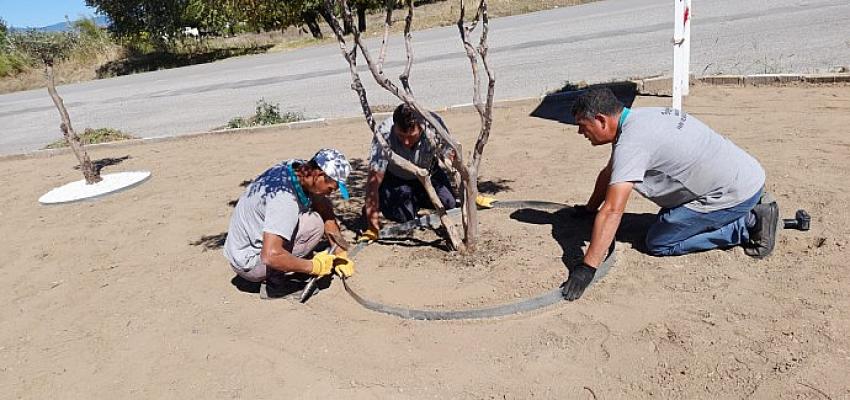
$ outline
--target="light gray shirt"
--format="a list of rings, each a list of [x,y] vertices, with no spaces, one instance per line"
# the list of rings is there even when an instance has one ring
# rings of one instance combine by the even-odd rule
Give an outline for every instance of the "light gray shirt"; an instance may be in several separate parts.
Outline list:
[[[762,188],[765,182],[765,172],[757,160],[729,140],[689,114],[668,108],[642,108],[632,110],[623,123],[622,129],[613,145],[611,185],[622,182],[634,182],[636,191],[663,208],[683,206],[698,212],[709,212],[735,206],[752,197]]]
[[[298,223],[300,214],[308,212],[310,208],[300,202],[287,172],[287,165],[293,163],[304,163],[304,160],[287,160],[272,167],[263,173],[249,185],[238,201],[231,218],[227,236],[223,249],[224,255],[232,265],[247,271],[256,266],[263,244],[263,233],[266,232],[277,235],[288,241],[292,240],[292,235]]]
[[[389,144],[392,151],[419,167],[431,171],[437,164],[437,153],[440,141],[436,140],[437,136],[433,127],[426,123],[426,128],[420,136],[420,140],[411,148],[407,148],[396,135],[392,134],[393,121],[391,116],[380,124],[377,129]],[[389,173],[403,180],[417,180],[415,175],[395,165],[390,165],[389,160],[384,157],[380,144],[377,139],[373,137],[370,154],[370,168],[374,171],[380,173]],[[435,118],[442,124],[441,118],[434,114]],[[433,138],[434,144],[428,138]]]

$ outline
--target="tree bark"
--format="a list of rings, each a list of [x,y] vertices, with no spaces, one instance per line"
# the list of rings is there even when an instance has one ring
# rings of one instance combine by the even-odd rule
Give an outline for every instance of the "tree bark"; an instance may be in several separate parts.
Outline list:
[[[365,5],[361,5],[357,7],[357,14],[358,30],[361,32],[365,32],[366,28],[366,16],[367,10]]]
[[[303,12],[302,15],[302,19],[309,30],[313,38],[318,39],[323,39],[323,34],[320,27],[318,21],[318,14],[314,12]]]
[[[94,184],[102,180],[98,171],[94,167],[79,137],[75,132],[72,127],[69,115],[61,98],[55,88],[54,76],[52,63],[45,63],[45,71],[48,82],[48,91],[52,99],[60,114],[61,120],[60,128],[67,143],[78,160],[80,167],[87,184]]]

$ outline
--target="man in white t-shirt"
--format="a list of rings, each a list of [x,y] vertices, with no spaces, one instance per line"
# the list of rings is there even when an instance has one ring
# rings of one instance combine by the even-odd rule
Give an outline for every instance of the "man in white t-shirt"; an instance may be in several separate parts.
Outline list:
[[[321,277],[336,272],[348,276],[352,275],[354,265],[343,250],[348,247],[340,233],[331,202],[326,196],[338,189],[345,200],[349,197],[345,182],[350,172],[350,165],[342,153],[333,149],[321,149],[308,161],[295,159],[284,161],[270,168],[254,180],[239,199],[232,215],[223,251],[235,273],[248,281],[272,283],[271,277],[285,273],[298,272]],[[317,253],[310,259],[305,259],[321,241],[324,236],[338,248],[332,255],[325,251]]]
[[[730,141],[687,113],[667,108],[645,108],[630,110],[624,107],[608,88],[589,90],[578,97],[571,110],[579,127],[578,133],[585,136],[594,146],[612,144],[612,154],[605,168],[599,173],[592,195],[585,206],[576,206],[576,214],[595,215],[591,239],[582,263],[574,267],[563,287],[566,300],[578,299],[591,281],[617,231],[630,194],[633,189],[662,208],[647,234],[646,241],[648,253],[658,256],[671,256],[712,249],[742,245],[749,256],[765,258],[772,252],[780,220],[778,206],[775,202],[762,202],[765,172],[757,160]]]

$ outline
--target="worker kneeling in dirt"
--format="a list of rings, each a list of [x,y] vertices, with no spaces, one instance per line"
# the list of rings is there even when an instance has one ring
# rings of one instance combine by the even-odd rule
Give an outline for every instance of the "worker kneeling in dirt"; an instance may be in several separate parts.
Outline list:
[[[326,196],[338,189],[343,198],[348,199],[348,192],[345,183],[352,167],[341,152],[333,149],[321,149],[308,161],[294,159],[281,162],[267,170],[252,182],[238,201],[232,216],[223,252],[237,275],[251,282],[266,282],[269,287],[288,272],[299,272],[321,277],[334,272],[347,276],[353,274],[354,264],[343,250],[348,247],[340,233],[331,202]],[[310,259],[305,259],[321,241],[324,236],[337,247],[333,255],[326,251],[317,253]]]
[[[647,234],[646,243],[648,253],[658,256],[673,256],[712,249],[743,245],[747,254],[756,258],[766,258],[773,250],[780,220],[778,206],[775,201],[762,201],[766,172],[755,158],[689,114],[668,108],[645,108],[630,110],[624,107],[608,88],[589,90],[578,97],[571,110],[579,127],[578,133],[585,136],[594,146],[612,143],[612,153],[607,165],[599,174],[592,194],[586,205],[575,207],[576,215],[595,215],[591,239],[582,263],[573,269],[563,287],[563,294],[567,300],[578,299],[591,281],[616,233],[632,189],[662,207]]]
[[[379,210],[387,219],[397,222],[405,222],[414,219],[421,208],[431,208],[432,204],[426,190],[414,174],[390,163],[383,153],[381,145],[377,139],[372,139],[365,203],[363,210],[367,228],[358,240],[363,241],[372,241],[378,239],[380,227]],[[438,164],[438,151],[440,151],[434,127],[427,123],[423,116],[407,104],[400,104],[394,111],[393,115],[381,123],[377,130],[387,142],[393,152],[417,166],[431,172],[430,180],[443,206],[447,209],[458,207],[458,202],[454,195],[448,176]],[[434,113],[435,119],[442,124],[442,120]]]

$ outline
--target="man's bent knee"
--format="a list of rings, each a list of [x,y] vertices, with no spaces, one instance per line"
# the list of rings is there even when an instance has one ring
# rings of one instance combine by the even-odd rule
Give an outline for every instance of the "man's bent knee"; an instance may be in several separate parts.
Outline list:
[[[324,233],[324,222],[319,214],[315,212],[308,212],[300,215],[298,224],[293,235],[293,237],[289,244],[291,246],[288,250],[297,257],[303,257],[310,253],[321,241]]]
[[[648,235],[645,240],[645,245],[648,253],[653,256],[672,256],[681,255],[675,243],[662,243],[655,237]]]

